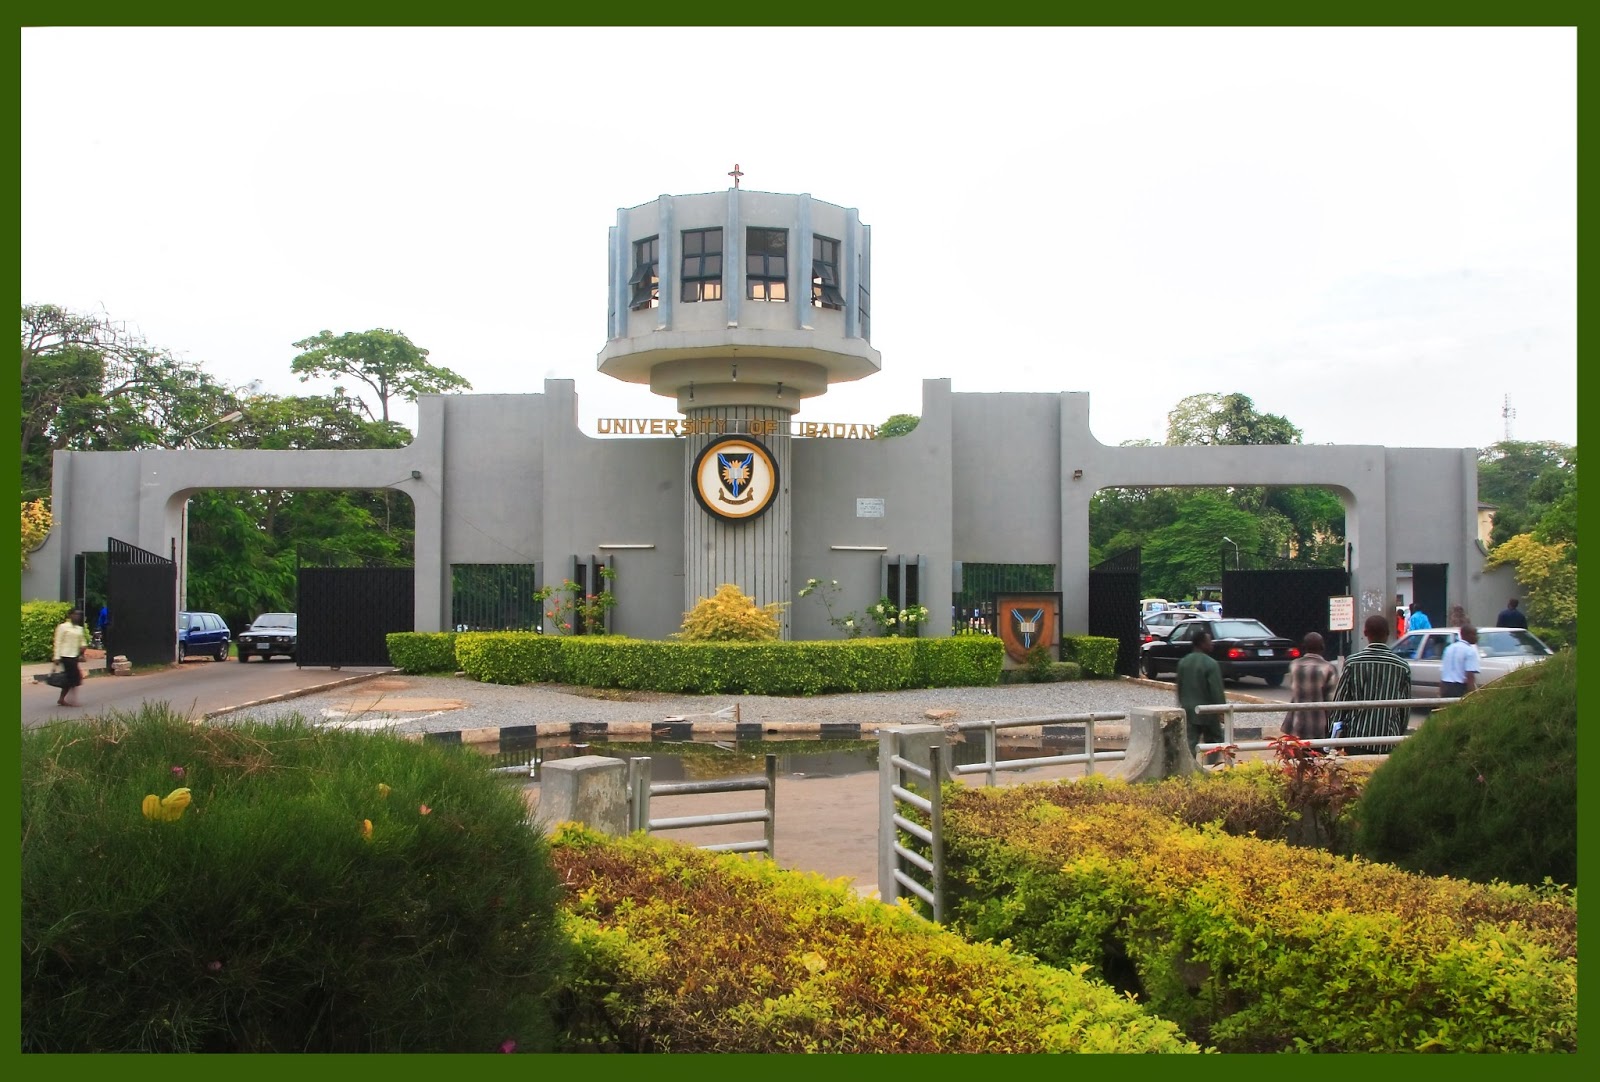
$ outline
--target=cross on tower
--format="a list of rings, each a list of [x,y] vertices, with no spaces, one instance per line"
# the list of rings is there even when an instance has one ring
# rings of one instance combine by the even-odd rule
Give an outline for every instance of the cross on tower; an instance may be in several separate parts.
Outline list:
[[[739,165],[736,163],[733,171],[729,172],[728,175],[734,178],[735,189],[739,188],[740,178],[744,175],[740,169]]]

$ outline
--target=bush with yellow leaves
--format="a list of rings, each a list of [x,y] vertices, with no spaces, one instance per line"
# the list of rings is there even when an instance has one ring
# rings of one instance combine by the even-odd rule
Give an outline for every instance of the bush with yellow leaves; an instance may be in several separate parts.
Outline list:
[[[700,598],[694,608],[685,615],[681,631],[674,637],[691,642],[770,641],[779,638],[780,618],[785,603],[774,602],[761,606],[734,584],[722,584],[712,598]]]

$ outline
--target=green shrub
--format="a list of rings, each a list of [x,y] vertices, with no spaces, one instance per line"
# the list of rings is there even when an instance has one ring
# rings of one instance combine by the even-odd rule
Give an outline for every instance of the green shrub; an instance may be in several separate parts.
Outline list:
[[[1575,634],[1570,635],[1566,630],[1546,627],[1535,627],[1528,630],[1553,650],[1560,650],[1568,646],[1575,645]]]
[[[1086,635],[1064,635],[1061,643],[1063,660],[1075,662],[1079,665],[1085,678],[1112,678],[1116,676],[1116,667],[1119,648],[1118,639]]]
[[[560,651],[564,638],[532,632],[461,632],[456,638],[456,665],[470,677],[479,681],[518,686],[538,682],[559,682],[563,680]]]
[[[1558,891],[1430,878],[1277,842],[1191,827],[1136,803],[1086,802],[1070,808],[1040,798],[1043,786],[1019,790],[973,790],[948,804],[944,824],[950,924],[973,938],[1005,939],[1054,966],[1089,966],[1200,1041],[1227,1051],[1564,1051],[1576,1048],[1576,899]]]
[[[705,694],[809,695],[825,693],[896,690],[912,685],[917,640],[875,639],[754,643],[737,642],[693,643],[612,638],[600,640],[563,640],[562,653],[563,680],[580,685]]]
[[[619,841],[567,826],[553,840],[554,861],[567,890],[568,927],[577,944],[577,973],[565,1002],[563,1050],[696,1053],[815,1052],[1194,1052],[1169,1025],[1102,985],[993,947],[972,944],[899,908],[858,898],[845,883],[779,869],[769,861],[714,854],[640,835]]]
[[[550,1047],[552,997],[559,986],[565,942],[556,910],[559,892],[542,834],[530,828],[520,795],[487,773],[475,755],[382,734],[282,725],[194,726],[162,705],[129,715],[23,731],[21,759],[22,1049],[33,1051],[495,1051],[507,1039],[534,1051]],[[181,786],[193,797],[177,821],[152,821],[140,805]]]
[[[1437,711],[1377,769],[1354,810],[1359,853],[1424,873],[1537,884],[1548,878],[1574,886],[1577,881],[1577,673],[1576,648],[1498,679],[1455,705]]]
[[[692,610],[685,614],[680,631],[675,637],[691,642],[756,642],[777,640],[780,630],[780,619],[784,603],[775,601],[762,607],[733,584],[721,584],[712,598],[700,598]]]
[[[954,636],[947,638],[920,638],[913,640],[916,644],[914,678],[910,687],[992,686],[998,682],[1003,664],[1004,648],[1000,639],[990,636]]]
[[[20,653],[22,662],[53,662],[55,628],[66,619],[73,606],[70,602],[36,600],[21,603],[21,616]]]
[[[1082,666],[1075,662],[1064,661],[1062,662],[1052,662],[1046,674],[1046,682],[1061,682],[1078,680],[1082,678]]]
[[[396,632],[386,636],[391,663],[406,672],[416,674],[457,672],[456,647],[457,632],[426,633],[422,632]]]

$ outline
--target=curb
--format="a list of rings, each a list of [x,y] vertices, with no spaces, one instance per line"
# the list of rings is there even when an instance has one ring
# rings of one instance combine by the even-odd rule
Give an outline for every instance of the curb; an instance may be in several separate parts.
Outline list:
[[[358,674],[332,682],[270,696],[210,711],[200,717],[200,722],[249,708],[281,702],[367,681],[380,676],[389,675],[402,671],[396,667],[371,672]]]

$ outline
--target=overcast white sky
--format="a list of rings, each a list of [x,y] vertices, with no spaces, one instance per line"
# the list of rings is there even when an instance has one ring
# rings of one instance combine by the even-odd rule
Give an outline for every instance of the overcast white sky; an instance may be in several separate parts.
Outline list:
[[[1163,437],[1168,409],[1189,393],[1240,391],[1303,428],[1307,442],[1480,447],[1503,437],[1503,396],[1511,395],[1516,438],[1576,441],[1576,32],[1570,29],[148,29],[22,30],[22,301],[105,311],[230,382],[286,394],[308,389],[289,373],[294,341],[321,330],[400,329],[484,393],[540,392],[545,377],[576,379],[585,430],[600,416],[673,416],[673,402],[595,372],[605,335],[606,236],[617,209],[671,194],[723,190],[737,161],[748,189],[804,193],[858,210],[873,230],[873,336],[884,370],[808,403],[802,419],[869,422],[921,409],[921,379],[951,377],[955,391],[1090,391],[1092,432],[1104,442]]]

